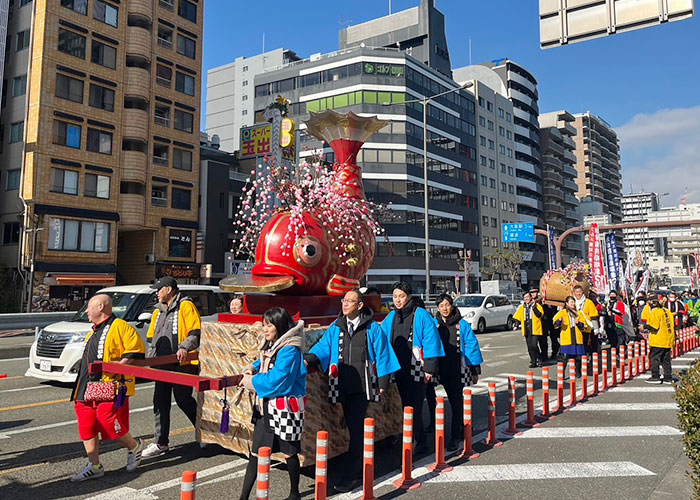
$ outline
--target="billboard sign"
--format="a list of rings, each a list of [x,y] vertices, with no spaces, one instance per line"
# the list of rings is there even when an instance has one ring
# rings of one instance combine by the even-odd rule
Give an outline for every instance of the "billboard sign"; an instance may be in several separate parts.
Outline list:
[[[532,223],[504,223],[502,226],[502,242],[528,242],[535,243],[534,224]]]

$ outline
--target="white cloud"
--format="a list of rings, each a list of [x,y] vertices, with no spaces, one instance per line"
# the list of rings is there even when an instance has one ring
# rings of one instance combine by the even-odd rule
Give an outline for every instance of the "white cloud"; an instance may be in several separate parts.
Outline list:
[[[620,140],[623,181],[623,193],[629,193],[631,185],[636,193],[642,190],[670,194],[662,198],[662,203],[667,206],[678,205],[687,186],[688,192],[687,203],[700,203],[700,143],[700,106],[687,108],[667,109],[651,114],[638,114],[627,123],[616,129]]]

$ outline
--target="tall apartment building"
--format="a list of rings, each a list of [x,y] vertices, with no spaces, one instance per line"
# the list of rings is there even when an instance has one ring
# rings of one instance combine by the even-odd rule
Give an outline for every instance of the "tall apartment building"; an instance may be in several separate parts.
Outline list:
[[[255,76],[271,69],[278,68],[300,59],[293,51],[281,48],[251,57],[239,57],[232,63],[208,70],[207,75],[207,96],[206,129],[209,135],[219,135],[222,151],[238,151],[240,143],[240,128],[254,124],[254,100],[253,89]]]
[[[0,0],[0,92],[6,92],[5,87],[4,75],[5,57],[7,38],[7,26],[10,10],[10,0]]]
[[[479,80],[471,80],[472,86],[467,90],[475,96],[477,121],[477,156],[478,160],[481,245],[482,250],[481,273],[485,278],[499,278],[492,266],[490,257],[500,248],[507,249],[518,249],[518,243],[502,242],[502,224],[517,222],[517,179],[515,174],[513,106],[506,94],[503,83],[499,80],[495,82],[499,91],[494,90]],[[467,82],[460,79],[460,70],[454,70],[454,78],[461,86]]]
[[[517,205],[518,221],[535,223],[535,227],[543,227],[543,193],[538,116],[539,117],[537,80],[527,69],[508,59],[501,59],[479,65],[475,65],[454,70],[459,79],[477,79],[494,89],[503,88],[505,94],[513,104],[514,141],[514,155],[517,181]],[[547,253],[546,238],[537,235],[535,243],[520,243],[519,247],[525,254],[525,261],[520,268],[527,273],[527,281],[531,284],[538,283],[546,266]],[[496,80],[501,80],[502,85],[497,85]]]
[[[639,252],[645,263],[651,257],[664,255],[664,240],[661,238],[655,238],[649,237],[649,228],[626,228],[622,230],[625,248],[628,256],[633,257]],[[622,200],[622,222],[626,224],[630,223],[647,222],[648,213],[659,211],[659,196],[655,193],[643,193],[632,193],[623,195]]]
[[[26,91],[14,83],[2,116],[4,146],[0,160],[5,192],[1,209],[3,225],[20,222],[18,241],[0,254],[3,263],[16,266],[18,259],[25,270],[34,262],[32,304],[57,303],[84,297],[99,286],[112,283],[146,283],[165,273],[184,279],[200,277],[195,262],[199,173],[199,106],[200,102],[203,2],[187,0],[112,0],[72,1],[35,0],[16,9],[8,25],[11,42],[7,79],[25,76]]]
[[[576,183],[577,173],[575,168],[576,158],[574,154],[575,144],[573,138],[576,134],[576,130],[572,124],[574,117],[568,111],[562,110],[539,115],[540,133],[541,161],[544,186],[543,190],[544,200],[544,223],[554,227],[558,235],[569,229],[581,224],[581,216],[579,208],[579,201],[576,197],[578,187]],[[572,234],[564,242],[562,250],[563,265],[565,265],[575,258],[582,258],[582,240],[580,234]]]

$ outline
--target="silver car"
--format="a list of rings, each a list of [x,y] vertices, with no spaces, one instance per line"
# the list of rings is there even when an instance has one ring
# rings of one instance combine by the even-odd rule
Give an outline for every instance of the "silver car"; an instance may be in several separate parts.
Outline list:
[[[513,305],[505,295],[479,294],[469,294],[458,297],[454,302],[454,306],[458,308],[464,319],[469,322],[476,334],[483,333],[487,328],[498,327],[503,327],[504,329],[511,330],[514,324],[513,319],[517,306]]]

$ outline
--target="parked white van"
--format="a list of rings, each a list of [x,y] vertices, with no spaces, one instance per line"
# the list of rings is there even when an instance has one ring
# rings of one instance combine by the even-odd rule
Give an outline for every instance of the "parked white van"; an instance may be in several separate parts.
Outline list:
[[[87,319],[86,305],[69,321],[58,322],[39,330],[31,347],[29,357],[29,366],[25,376],[54,381],[72,383],[77,378],[78,366],[84,350],[84,341],[92,326]],[[157,301],[155,290],[146,285],[130,285],[105,288],[96,292],[111,296],[113,304],[113,313],[118,317],[125,320],[137,330],[145,342],[151,316]],[[183,294],[193,300],[203,321],[216,321],[217,313],[229,311],[229,302],[233,295],[213,286],[183,284],[179,287]]]

